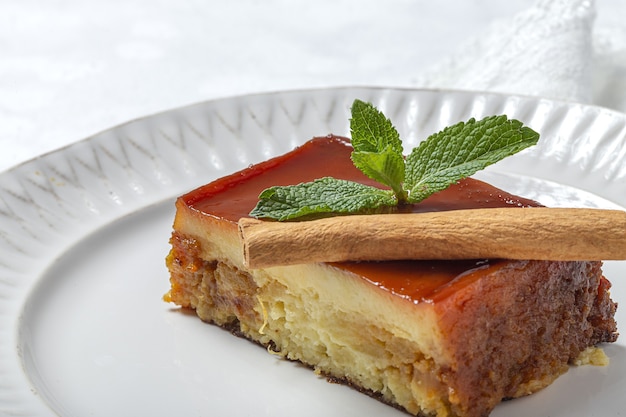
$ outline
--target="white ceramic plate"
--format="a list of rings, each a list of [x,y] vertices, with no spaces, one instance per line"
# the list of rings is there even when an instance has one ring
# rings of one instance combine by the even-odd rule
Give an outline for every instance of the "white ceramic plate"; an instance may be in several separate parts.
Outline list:
[[[492,167],[480,175],[495,184],[553,206],[626,207],[626,116],[605,109],[532,98],[479,93],[359,88],[344,88],[250,96],[206,102],[131,122],[22,165],[0,175],[0,415],[125,416],[265,415],[272,416],[391,416],[404,414],[343,386],[331,384],[295,363],[283,361],[251,344],[160,301],[168,286],[168,275],[164,265],[176,196],[208,181],[286,151],[315,135],[347,134],[350,104],[356,97],[374,103],[392,119],[409,146],[445,126],[466,118],[502,113],[521,120],[541,133],[541,144]],[[626,344],[622,341],[606,347],[611,366],[574,368],[543,392],[499,405],[492,416],[618,416],[626,410]],[[613,283],[613,298],[626,303],[626,264],[609,261],[604,270]],[[626,318],[621,310],[617,319],[623,324]]]

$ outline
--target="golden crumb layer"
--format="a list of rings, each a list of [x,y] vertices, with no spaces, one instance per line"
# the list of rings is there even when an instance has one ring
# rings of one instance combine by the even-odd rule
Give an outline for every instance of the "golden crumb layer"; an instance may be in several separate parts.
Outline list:
[[[508,262],[494,273],[476,280],[438,303],[410,303],[362,280],[357,275],[323,264],[276,268],[272,272],[260,270],[246,271],[236,260],[209,256],[213,243],[201,241],[199,236],[175,231],[172,238],[173,249],[167,259],[172,285],[167,300],[196,311],[201,320],[216,324],[264,346],[287,359],[299,361],[336,380],[346,383],[379,399],[416,415],[449,416],[485,416],[502,400],[530,394],[550,384],[588,347],[600,342],[615,340],[614,304],[599,291],[601,285],[600,264],[596,262]],[[228,251],[225,243],[219,249]]]

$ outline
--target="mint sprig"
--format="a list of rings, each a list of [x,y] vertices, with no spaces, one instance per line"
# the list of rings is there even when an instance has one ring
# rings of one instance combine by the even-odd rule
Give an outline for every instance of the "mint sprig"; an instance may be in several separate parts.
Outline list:
[[[389,119],[370,104],[355,99],[352,108],[352,116],[350,123],[353,150],[351,158],[355,166],[369,177],[391,188],[399,202],[405,201],[407,196],[402,186],[405,176],[405,166],[402,143],[397,131]]]
[[[404,186],[408,191],[410,203],[416,203],[460,180],[484,168],[537,143],[540,135],[516,120],[501,115],[487,117],[479,121],[472,118],[465,122],[458,123],[430,136],[411,152],[406,159],[406,178]]]
[[[268,188],[261,193],[257,204],[250,214],[252,217],[273,219],[281,221],[327,214],[344,214],[373,212],[400,204],[413,204],[484,168],[537,143],[540,135],[520,122],[503,115],[486,117],[478,122],[473,118],[446,128],[422,141],[405,159],[401,140],[391,121],[372,105],[356,99],[352,106],[352,116],[350,123],[353,150],[351,158],[355,166],[367,176],[390,188],[386,190],[350,181],[326,177],[312,182],[289,186],[279,186]]]
[[[260,200],[255,209],[251,212],[251,216],[275,219],[281,221],[306,216],[317,215],[326,213],[345,214],[377,209],[381,207],[396,205],[396,201],[392,191],[380,189],[355,182],[327,177],[310,182],[289,186],[277,186],[266,189],[259,196]]]

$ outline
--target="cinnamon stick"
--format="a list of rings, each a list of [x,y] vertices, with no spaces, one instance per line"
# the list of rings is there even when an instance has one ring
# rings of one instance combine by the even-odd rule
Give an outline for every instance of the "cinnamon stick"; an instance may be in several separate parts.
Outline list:
[[[239,231],[243,246],[245,265],[250,268],[258,268],[305,263],[371,260],[441,259],[472,259],[495,258],[548,260],[626,260],[626,212],[616,210],[550,208],[532,208],[505,208],[477,209],[411,214],[358,215],[333,217],[309,221],[283,222],[263,221],[243,217],[239,222]]]

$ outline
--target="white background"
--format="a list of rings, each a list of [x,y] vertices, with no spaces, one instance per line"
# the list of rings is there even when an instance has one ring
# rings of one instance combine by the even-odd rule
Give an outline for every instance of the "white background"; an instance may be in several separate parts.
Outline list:
[[[536,3],[530,0],[398,0],[382,1],[368,0],[266,1],[134,0],[85,1],[73,0],[0,0],[0,172],[36,156],[132,119],[187,104],[219,97],[277,90],[350,85],[419,87],[419,74],[457,52],[466,39],[480,36],[493,21],[509,19]],[[594,41],[599,52],[589,58],[600,62],[595,71],[596,85],[609,77],[626,79],[626,2],[619,0],[596,0],[595,5]],[[592,102],[624,111],[617,100],[601,96],[603,91],[594,95]]]

